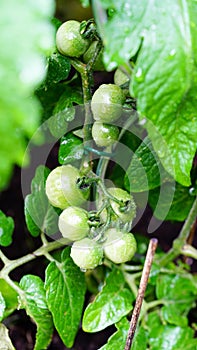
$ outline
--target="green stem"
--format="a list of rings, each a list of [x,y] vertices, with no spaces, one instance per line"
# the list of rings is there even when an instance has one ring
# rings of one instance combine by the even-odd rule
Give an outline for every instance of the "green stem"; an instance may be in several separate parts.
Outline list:
[[[149,302],[146,303],[146,312],[147,312],[151,309],[157,307],[157,306],[166,304],[168,303],[164,300],[160,299],[161,300],[156,300]]]
[[[125,202],[124,204],[122,200],[119,200],[108,192],[104,184],[100,178],[100,182],[99,180],[98,184],[105,196],[115,202],[121,206],[119,207],[124,206],[125,206]]]
[[[2,269],[0,272],[0,278],[6,279],[5,278],[6,276],[10,274],[9,273],[18,267],[31,261],[37,258],[38,257],[45,255],[48,252],[61,248],[63,244],[66,244],[65,240],[63,238],[62,240],[51,242],[46,245],[44,245],[39,248],[33,252],[26,255],[20,258],[13,260],[8,260],[6,264]]]
[[[197,259],[197,249],[192,246],[188,244],[184,244],[186,245],[183,245],[181,252],[181,254],[182,254],[188,257],[193,257],[191,258]]]
[[[91,69],[91,65],[89,69],[87,65],[76,59],[71,59],[70,61],[72,65],[80,74],[82,81],[83,98],[85,109],[85,119],[83,131],[84,135],[84,142],[88,141],[92,138],[91,134],[91,130],[92,116],[90,107],[91,93],[91,81],[93,81],[93,77]]]
[[[185,222],[178,237],[174,240],[172,248],[170,249],[168,253],[163,256],[160,261],[160,265],[161,267],[166,265],[170,262],[172,261],[179,256],[182,252],[184,245],[185,245],[190,233],[191,227],[192,229],[193,224],[196,219],[197,213],[197,196],[196,198],[191,209],[186,221]]]
[[[8,286],[9,284],[11,288],[16,291],[16,292],[20,298],[19,302],[23,302],[25,299],[25,292],[13,281],[12,280],[7,274],[3,279],[7,282]]]
[[[123,266],[122,267],[124,271],[126,271],[130,272],[142,270],[143,266],[141,265],[131,265],[123,264]]]
[[[0,258],[4,264],[5,265],[9,263],[10,261],[4,254],[0,249]]]
[[[138,293],[138,289],[136,285],[135,280],[136,278],[141,277],[142,273],[143,272],[138,272],[134,274],[130,274],[125,272],[124,273],[125,280],[129,286],[135,297],[136,298]]]

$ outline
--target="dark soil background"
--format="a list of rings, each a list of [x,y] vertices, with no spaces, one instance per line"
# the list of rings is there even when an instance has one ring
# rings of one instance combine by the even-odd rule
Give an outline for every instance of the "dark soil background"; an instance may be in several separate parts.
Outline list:
[[[7,215],[13,217],[15,224],[15,229],[13,239],[13,244],[8,248],[6,248],[6,253],[10,259],[17,258],[31,252],[40,246],[40,239],[31,237],[25,225],[24,212],[24,200],[21,188],[21,170],[16,167],[9,188],[0,194],[0,209]],[[24,311],[16,311],[4,322],[8,326],[13,344],[17,350],[32,350],[35,338],[36,327]],[[114,327],[111,327],[101,332],[94,334],[89,334],[85,333],[80,329],[75,342],[73,349],[78,350],[95,350],[105,344],[108,338],[114,331]],[[83,9],[79,4],[79,0],[74,1],[57,0],[57,17],[63,21],[69,19],[74,19],[81,20],[91,18],[91,11],[88,9]],[[165,251],[170,248],[173,240],[178,234],[183,224],[179,223],[164,222],[154,234],[148,236],[158,238],[160,247]],[[35,274],[44,277],[44,273],[46,262],[44,259],[40,258],[17,269],[10,275],[18,282],[24,274]],[[136,226],[134,232],[139,232],[146,237],[148,224],[152,215],[151,209],[147,207],[142,217]],[[45,146],[33,149],[31,160],[31,167],[25,171],[31,173],[34,168],[40,164],[36,155],[39,155],[39,161],[41,158],[41,154],[45,152]],[[52,342],[48,349],[51,350],[63,350],[67,349],[63,344],[56,332],[53,337]],[[111,82],[112,75],[107,73],[96,73],[95,80],[96,85],[105,82]],[[54,147],[46,164],[51,169],[57,166],[57,147]],[[196,272],[197,266],[190,258],[189,262],[192,266],[192,270]],[[30,183],[26,183],[26,192],[30,191]]]

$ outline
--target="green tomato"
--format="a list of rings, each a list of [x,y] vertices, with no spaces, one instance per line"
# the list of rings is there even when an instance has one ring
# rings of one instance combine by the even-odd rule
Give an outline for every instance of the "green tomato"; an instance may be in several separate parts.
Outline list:
[[[88,213],[84,209],[77,207],[68,207],[60,214],[58,223],[59,229],[62,234],[63,238],[68,238],[69,240],[74,241],[80,240],[87,236],[90,230],[90,228],[88,224]]]
[[[59,28],[56,34],[56,44],[58,49],[61,54],[72,57],[79,57],[84,54],[84,53],[87,49],[90,43],[88,39],[85,39],[81,36],[80,31],[80,22],[79,22],[75,20],[71,20],[64,22]]]
[[[129,82],[129,77],[119,68],[117,68],[114,75],[114,83],[119,86],[120,86],[128,82]]]
[[[78,266],[83,270],[89,269],[93,269],[97,266],[102,264],[103,254],[103,249],[102,245],[93,240],[88,238],[87,238],[82,239],[82,240],[74,242],[71,249],[71,253],[70,255],[77,266]]]
[[[51,172],[47,178],[46,183],[46,194],[48,198],[50,203],[54,206],[63,209],[67,208],[69,205],[78,206],[82,205],[85,202],[89,195],[89,189],[84,190],[78,189],[77,182],[80,177],[80,174],[78,169],[70,165],[66,165],[64,166],[60,166],[51,171]]]
[[[95,122],[93,125],[92,130],[92,136],[96,144],[101,147],[106,147],[111,145],[115,143],[118,139],[119,134],[119,130],[117,126],[112,125],[104,123],[99,122]]]
[[[132,222],[136,215],[136,205],[134,201],[133,196],[131,195],[126,191],[119,188],[113,187],[111,187],[106,190],[111,194],[111,195],[123,203],[120,205],[116,202],[111,199],[110,200],[110,204],[113,210],[113,213],[111,218],[112,222],[116,223],[118,221],[116,220],[121,220],[123,223]],[[105,208],[101,213],[101,217],[104,222],[105,222],[107,218],[107,212]],[[101,196],[98,200],[98,208],[102,206],[104,198]]]
[[[67,208],[69,205],[69,204],[66,199],[64,193],[62,189],[62,167],[60,166],[51,171],[51,172],[48,176],[46,181],[46,185],[45,190],[46,190],[46,194],[50,203],[55,207],[57,207],[63,209]]]
[[[91,60],[93,56],[97,45],[97,41],[93,41],[90,46],[86,52],[85,52],[83,56],[83,60],[86,64],[87,63]],[[95,71],[104,71],[105,69],[103,62],[103,49],[102,49],[97,57],[93,67]]]
[[[91,107],[94,118],[94,119],[99,121],[108,123],[112,122],[116,120],[121,116],[122,110],[122,106],[125,101],[125,96],[121,88],[118,86],[114,84],[102,84],[95,92],[93,95],[91,103]]]
[[[131,260],[135,253],[137,248],[136,242],[135,238],[133,234],[128,232],[123,232],[115,228],[110,228],[112,229],[108,229],[105,233],[106,240],[104,244],[104,253],[107,258],[113,262],[117,264],[124,263]]]
[[[132,222],[136,215],[136,205],[134,201],[133,196],[128,193],[127,191],[123,190],[120,188],[113,187],[108,189],[108,192],[117,199],[121,201],[122,202],[122,206],[121,206],[116,202],[112,200],[110,200],[110,203],[113,210],[118,217],[123,223]]]

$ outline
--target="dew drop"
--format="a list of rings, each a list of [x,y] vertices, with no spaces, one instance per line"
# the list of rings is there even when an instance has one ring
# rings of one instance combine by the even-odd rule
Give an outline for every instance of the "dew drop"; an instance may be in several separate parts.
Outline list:
[[[151,28],[154,32],[156,30],[156,26],[157,25],[153,24],[152,23]]]
[[[84,274],[87,270],[88,269],[80,268],[81,272],[84,272]]]
[[[169,54],[168,57],[168,59],[173,59],[176,54],[176,49],[172,49]]]
[[[147,121],[146,117],[145,119],[144,117],[143,119],[139,121],[139,125],[145,125]]]
[[[157,152],[159,157],[162,158],[166,157],[165,156],[165,151],[163,150],[158,150]]]
[[[196,190],[194,187],[192,187],[189,189],[189,193],[191,196],[195,196],[197,191]]]
[[[176,52],[176,49],[172,49],[170,52],[170,56],[173,56],[171,57],[175,56]]]
[[[139,67],[135,75],[136,79],[138,82],[142,82],[144,79],[142,68]]]

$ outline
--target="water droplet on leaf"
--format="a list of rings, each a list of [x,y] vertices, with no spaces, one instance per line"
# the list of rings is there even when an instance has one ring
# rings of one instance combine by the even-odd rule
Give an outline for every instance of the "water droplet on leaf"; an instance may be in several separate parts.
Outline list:
[[[169,54],[168,58],[171,59],[176,55],[176,49],[172,49]]]
[[[144,81],[144,77],[143,73],[142,68],[139,67],[137,70],[137,71],[135,75],[136,80],[139,82],[140,82]]]
[[[197,192],[197,188],[196,190],[195,187],[191,187],[189,190],[189,194],[192,196],[196,196]]]
[[[84,272],[84,274],[87,270],[83,268],[80,268],[81,272]]]

